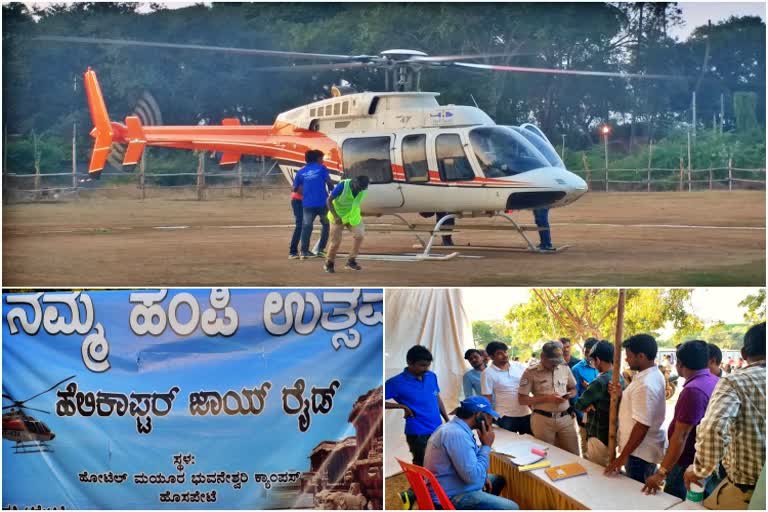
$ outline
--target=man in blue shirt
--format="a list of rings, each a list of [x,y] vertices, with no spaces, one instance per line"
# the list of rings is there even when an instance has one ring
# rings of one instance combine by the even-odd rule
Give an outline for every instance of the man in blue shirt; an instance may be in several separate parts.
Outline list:
[[[406,440],[413,457],[413,463],[420,466],[424,465],[424,456],[429,436],[442,424],[442,420],[448,421],[448,416],[444,405],[439,395],[439,388],[436,375],[429,370],[432,360],[432,355],[429,350],[419,344],[409,349],[406,355],[407,365],[403,372],[387,380],[385,384],[385,409],[400,409],[404,410]]]
[[[576,388],[577,394],[570,401],[572,407],[582,395],[590,383],[597,377],[599,373],[595,366],[594,358],[590,357],[590,352],[598,341],[596,338],[588,338],[584,344],[584,358],[571,368],[576,384]],[[586,457],[587,451],[587,433],[586,426],[587,418],[582,411],[574,408],[579,429],[579,437],[581,453],[581,457]]]
[[[304,259],[316,256],[324,257],[329,235],[329,222],[327,218],[327,210],[326,203],[329,189],[333,186],[328,169],[323,164],[324,153],[319,150],[310,150],[305,153],[306,165],[298,171],[294,178],[293,191],[303,194],[303,213],[301,239],[301,253],[300,258]],[[314,220],[319,215],[321,224],[321,235],[317,255],[310,252],[309,246]]]
[[[463,388],[465,399],[473,395],[477,396],[481,395],[481,382],[482,372],[487,368],[481,353],[478,349],[468,349],[464,355],[464,359],[468,361],[473,368],[469,370],[463,375]]]
[[[495,439],[495,434],[492,426],[494,418],[500,418],[499,414],[493,410],[489,401],[484,396],[472,396],[461,402],[459,408],[454,411],[456,417],[436,430],[428,442],[424,466],[433,473],[456,509],[463,510],[518,510],[518,505],[514,501],[498,496],[505,484],[503,477],[488,473],[491,448]],[[482,446],[478,447],[473,432],[476,428]]]

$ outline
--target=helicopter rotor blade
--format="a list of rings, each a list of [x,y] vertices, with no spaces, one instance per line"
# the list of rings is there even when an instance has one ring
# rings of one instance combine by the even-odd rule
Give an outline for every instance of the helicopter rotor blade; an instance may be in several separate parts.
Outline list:
[[[527,52],[508,52],[506,53],[490,53],[466,55],[451,55],[429,56],[413,56],[404,62],[409,62],[418,63],[423,62],[427,63],[432,62],[446,62],[462,60],[480,59],[491,58],[512,57],[528,55],[533,55],[533,53]]]
[[[346,62],[342,63],[314,64],[287,66],[275,66],[254,68],[253,71],[262,71],[266,72],[279,71],[296,72],[313,71],[336,70],[360,68],[375,67],[376,63],[366,62]]]
[[[31,410],[44,413],[47,414],[52,414],[48,411],[47,411],[40,409],[35,408],[22,405],[20,407],[22,408]]]
[[[594,76],[624,78],[652,79],[665,80],[681,80],[686,78],[679,76],[651,74],[638,74],[614,72],[591,71],[581,70],[566,70],[550,68],[541,68],[514,66],[493,65],[455,62],[450,65],[455,66],[496,71],[537,73],[548,74],[558,74],[584,76]]]
[[[35,40],[70,43],[78,43],[102,45],[131,46],[208,51],[250,55],[255,55],[288,58],[303,58],[335,60],[345,61],[359,59],[369,59],[371,56],[359,56],[328,54],[281,51],[244,48],[211,46],[207,45],[187,44],[167,43],[146,41],[88,37],[60,36],[37,36]]]
[[[16,401],[13,397],[8,394],[3,393],[2,396],[4,398],[6,398],[10,400],[15,402]]]
[[[16,402],[20,405],[52,390],[61,384],[75,377],[77,375],[72,375],[58,382],[49,388],[25,400],[18,402]]]

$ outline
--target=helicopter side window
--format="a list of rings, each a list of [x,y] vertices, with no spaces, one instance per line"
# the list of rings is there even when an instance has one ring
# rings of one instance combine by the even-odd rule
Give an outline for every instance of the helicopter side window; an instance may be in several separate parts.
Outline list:
[[[436,153],[439,172],[443,181],[471,180],[475,178],[475,174],[465,154],[460,138],[458,134],[441,134],[436,139]]]
[[[428,165],[426,151],[426,135],[408,135],[402,139],[402,154],[403,164],[406,180],[409,182],[425,182],[429,180],[428,173]]]
[[[367,176],[372,184],[388,183],[392,181],[392,175],[390,153],[390,137],[369,137],[367,138],[359,138],[347,139],[342,146],[344,169],[345,176],[350,178],[363,175]]]

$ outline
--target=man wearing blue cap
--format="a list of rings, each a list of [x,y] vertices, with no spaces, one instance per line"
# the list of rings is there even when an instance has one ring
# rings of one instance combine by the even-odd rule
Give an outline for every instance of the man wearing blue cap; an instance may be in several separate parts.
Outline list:
[[[503,477],[488,473],[491,449],[495,436],[492,425],[493,419],[497,419],[501,416],[492,409],[490,402],[484,396],[472,396],[460,402],[460,407],[454,411],[455,417],[449,422],[442,425],[433,433],[428,442],[423,466],[433,473],[456,509],[463,510],[516,510],[520,507],[514,501],[498,496],[505,484]],[[478,447],[473,432],[476,428],[482,446]],[[433,492],[433,501],[437,501]]]

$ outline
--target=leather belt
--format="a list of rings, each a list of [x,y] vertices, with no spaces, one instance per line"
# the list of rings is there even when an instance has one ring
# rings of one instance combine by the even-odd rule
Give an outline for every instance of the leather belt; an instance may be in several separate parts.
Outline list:
[[[737,483],[733,481],[730,477],[727,477],[727,479],[731,484],[735,486],[740,490],[745,493],[750,491],[754,491],[756,485],[742,484]]]
[[[569,411],[557,412],[552,412],[534,409],[533,412],[548,417],[556,419],[564,416],[569,415],[570,417],[570,413]]]

